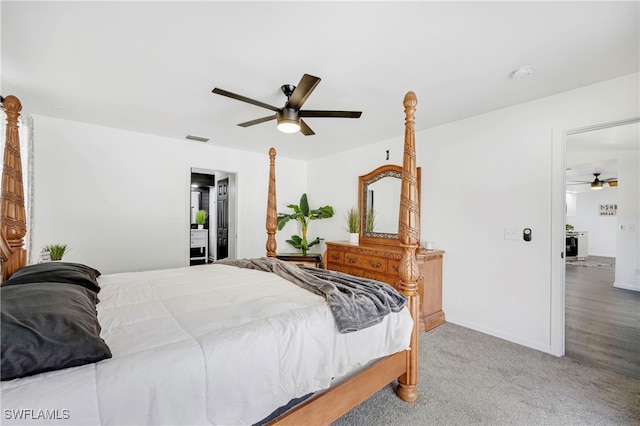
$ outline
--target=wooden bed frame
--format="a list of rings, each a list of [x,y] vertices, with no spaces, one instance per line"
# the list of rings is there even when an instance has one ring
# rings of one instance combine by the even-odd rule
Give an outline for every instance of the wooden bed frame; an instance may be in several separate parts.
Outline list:
[[[415,110],[418,100],[413,92],[409,92],[404,96],[405,127],[401,193],[399,212],[399,236],[400,246],[403,250],[400,267],[401,292],[408,297],[408,307],[414,322],[409,349],[380,360],[346,380],[317,395],[273,421],[273,425],[330,424],[385,386],[397,380],[396,394],[404,401],[411,402],[417,400],[418,360],[418,336],[419,300],[417,283],[419,271],[416,256],[420,235],[420,217],[415,145]],[[17,270],[26,265],[26,251],[24,247],[24,238],[27,231],[18,127],[18,120],[22,105],[14,95],[2,99],[2,104],[7,114],[6,138],[2,176],[2,192],[0,198],[0,258],[2,262],[2,280],[8,279]],[[267,256],[275,258],[277,246],[275,236],[277,225],[275,162],[276,151],[272,147],[269,152],[270,162],[269,184],[266,223],[267,236],[266,249]]]
[[[26,265],[26,251],[24,247],[24,238],[26,234],[26,220],[22,171],[18,125],[18,119],[22,106],[18,98],[14,96],[8,96],[2,99],[2,103],[7,115],[6,140],[4,150],[4,155],[2,175],[2,188],[0,198],[0,258],[2,262],[2,282],[10,276],[17,270]]]
[[[298,425],[303,424],[326,425],[336,420],[385,386],[397,380],[396,394],[404,401],[413,402],[417,399],[418,363],[419,340],[418,336],[419,310],[418,279],[419,270],[416,255],[420,237],[420,215],[415,143],[415,113],[417,98],[413,92],[409,92],[404,96],[405,124],[404,147],[398,233],[402,254],[399,272],[401,281],[400,288],[402,293],[409,298],[408,305],[414,323],[409,350],[397,353],[381,360],[347,380],[323,392],[272,422],[275,425]],[[276,250],[275,232],[276,226],[275,149],[271,148],[269,152],[270,158],[270,172],[266,227],[268,236],[266,247],[268,256],[274,257]]]

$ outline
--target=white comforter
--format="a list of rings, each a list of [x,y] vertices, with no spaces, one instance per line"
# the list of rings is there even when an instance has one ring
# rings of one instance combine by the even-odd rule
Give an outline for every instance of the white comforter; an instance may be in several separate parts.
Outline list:
[[[353,333],[338,335],[331,313],[323,299],[273,274],[223,265],[203,265],[190,267],[147,272],[114,274],[100,277],[98,313],[103,337],[113,352],[113,358],[94,364],[46,373],[2,383],[2,424],[101,424],[105,425],[146,424],[253,424],[292,399],[328,387],[333,378],[342,376],[373,359],[408,348],[412,322],[407,309],[387,316],[381,324]]]

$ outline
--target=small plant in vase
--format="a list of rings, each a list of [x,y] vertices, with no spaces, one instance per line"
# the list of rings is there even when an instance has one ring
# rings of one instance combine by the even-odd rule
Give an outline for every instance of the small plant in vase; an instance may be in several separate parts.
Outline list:
[[[198,229],[203,229],[205,224],[208,217],[208,212],[205,210],[199,210],[196,212],[195,219],[197,226],[198,224]]]
[[[359,240],[360,220],[360,212],[358,208],[352,208],[348,210],[346,218],[347,224],[347,229],[350,235],[349,240],[350,244],[358,244]]]
[[[54,244],[48,245],[43,247],[42,251],[49,254],[49,258],[53,261],[57,261],[61,260],[68,249],[68,246],[65,244]]]
[[[290,214],[278,213],[278,231],[282,230],[287,223],[291,220],[296,220],[300,225],[302,236],[293,235],[290,240],[285,240],[295,248],[301,251],[303,255],[306,255],[309,248],[319,243],[323,238],[318,237],[314,240],[310,242],[307,241],[307,232],[310,221],[328,218],[332,217],[334,213],[332,207],[328,205],[312,210],[309,207],[307,195],[306,193],[301,196],[299,205],[291,204],[286,207],[293,209],[294,213]]]

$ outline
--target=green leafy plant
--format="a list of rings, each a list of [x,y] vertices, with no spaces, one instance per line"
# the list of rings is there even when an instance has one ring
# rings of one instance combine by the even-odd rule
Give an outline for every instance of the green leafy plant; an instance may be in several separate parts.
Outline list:
[[[295,248],[306,254],[309,248],[319,243],[324,239],[319,237],[308,243],[307,236],[307,232],[310,221],[322,219],[331,218],[334,213],[332,207],[328,205],[312,210],[309,207],[307,195],[306,193],[301,196],[299,205],[291,204],[286,207],[293,209],[294,213],[290,214],[278,213],[278,230],[282,230],[287,223],[291,220],[296,220],[300,225],[302,236],[293,235],[290,240],[285,241],[290,244]]]
[[[360,214],[359,209],[354,207],[348,210],[346,217],[347,225],[347,229],[349,233],[358,233],[360,228]]]
[[[64,255],[68,249],[68,246],[65,244],[54,244],[48,245],[43,247],[42,252],[48,252],[51,260],[61,260]]]
[[[200,225],[204,225],[208,216],[208,212],[205,210],[199,210],[196,212],[195,219],[196,224]]]
[[[369,209],[367,212],[366,216],[365,220],[366,218],[365,228],[367,232],[373,232],[375,227],[375,222],[376,214],[373,209]]]

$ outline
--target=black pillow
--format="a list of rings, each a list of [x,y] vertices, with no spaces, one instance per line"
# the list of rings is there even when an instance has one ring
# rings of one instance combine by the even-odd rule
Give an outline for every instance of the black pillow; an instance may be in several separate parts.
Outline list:
[[[28,285],[1,286],[0,291],[1,315],[0,321],[1,351],[1,380],[8,380],[39,373],[92,363],[111,357],[111,351],[99,334],[101,330],[95,307],[97,297],[96,293],[80,286],[72,284],[33,283]]]
[[[79,285],[98,293],[101,290],[96,278],[102,274],[97,270],[83,264],[57,261],[55,262],[47,262],[24,267],[15,272],[9,279],[2,283],[2,286],[8,286],[21,284],[42,283],[46,282],[51,283],[65,283]]]

